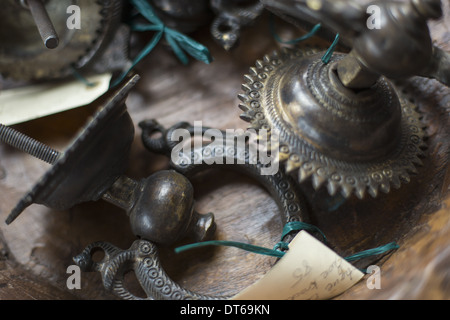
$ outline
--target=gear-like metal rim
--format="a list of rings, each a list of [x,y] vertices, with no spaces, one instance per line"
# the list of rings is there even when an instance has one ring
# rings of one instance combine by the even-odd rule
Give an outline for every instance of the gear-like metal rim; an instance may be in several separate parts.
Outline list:
[[[68,1],[72,4],[78,5],[81,9],[81,23],[82,25],[80,30],[70,30],[70,41],[66,43],[61,43],[58,48],[50,50],[42,46],[42,52],[31,58],[20,58],[14,55],[5,54],[0,50],[0,74],[5,78],[20,81],[60,78],[73,74],[73,68],[80,69],[86,66],[97,57],[97,53],[101,53],[103,48],[114,37],[114,31],[118,26],[121,18],[122,6],[122,0],[80,0],[78,1]],[[60,63],[55,63],[56,57],[61,57],[63,61]],[[66,17],[66,11],[61,13]]]
[[[243,93],[237,95],[242,102],[238,107],[244,111],[240,118],[251,124],[250,129],[265,129],[271,132],[278,129],[279,145],[272,144],[272,150],[279,149],[279,161],[284,164],[284,169],[289,173],[297,173],[298,182],[302,183],[310,177],[313,186],[316,190],[325,184],[330,195],[335,195],[339,190],[346,199],[354,194],[361,199],[368,193],[375,198],[379,194],[379,190],[387,194],[393,187],[397,189],[403,184],[410,182],[410,175],[418,172],[416,166],[421,166],[423,161],[419,158],[426,156],[423,151],[426,147],[424,140],[425,134],[424,127],[421,123],[419,114],[415,105],[396,89],[400,101],[402,116],[401,125],[402,135],[398,147],[386,158],[370,162],[353,162],[334,159],[319,151],[310,144],[296,135],[292,128],[274,106],[273,101],[271,78],[285,62],[304,56],[315,54],[321,50],[313,48],[292,49],[284,47],[281,52],[275,52],[271,55],[264,56],[263,60],[258,60],[255,67],[250,67],[250,73],[244,76],[246,83],[242,85]]]

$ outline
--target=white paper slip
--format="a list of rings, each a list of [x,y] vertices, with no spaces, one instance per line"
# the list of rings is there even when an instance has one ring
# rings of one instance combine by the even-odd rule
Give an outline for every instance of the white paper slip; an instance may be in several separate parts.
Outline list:
[[[265,276],[232,298],[236,300],[317,300],[329,299],[342,293],[358,282],[364,275],[364,274],[315,238],[305,231],[300,231],[289,245],[289,249],[286,253]]]
[[[108,90],[112,74],[106,74],[91,76],[86,79],[95,85],[91,87],[78,80],[68,81],[62,81],[59,83],[40,84],[24,87],[5,90],[0,92],[0,122],[4,125],[11,125],[35,119],[86,105],[90,103],[103,94]]]

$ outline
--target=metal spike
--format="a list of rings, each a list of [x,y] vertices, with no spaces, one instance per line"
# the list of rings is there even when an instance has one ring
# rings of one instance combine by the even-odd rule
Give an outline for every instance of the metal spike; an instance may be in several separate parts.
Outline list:
[[[338,184],[336,182],[332,181],[329,180],[328,183],[327,188],[330,195],[335,195],[338,189]]]
[[[240,102],[238,106],[242,111],[247,112],[251,110],[252,110],[248,105],[241,103]]]
[[[368,192],[373,198],[376,198],[378,194],[378,188],[377,186],[369,185]]]
[[[364,198],[365,192],[365,188],[358,188],[358,186],[355,190],[355,194],[360,200]]]
[[[391,181],[392,188],[393,186],[395,189],[399,189],[401,186],[401,182],[398,176],[394,175]]]
[[[242,101],[243,102],[248,102],[250,100],[248,96],[246,94],[240,93],[238,95],[238,99]]]
[[[242,84],[241,86],[242,90],[246,92],[250,92],[252,90],[250,86],[246,84]]]
[[[245,76],[244,74],[244,79],[248,84],[252,84],[254,81],[253,77],[250,75],[246,74]]]
[[[250,72],[253,76],[257,76],[259,72],[258,72],[257,68],[253,67],[250,67]]]
[[[251,122],[254,118],[250,115],[246,113],[242,113],[240,116],[241,119],[247,122]]]
[[[353,187],[347,184],[343,184],[341,187],[341,192],[342,196],[346,197],[344,198],[349,198],[352,193],[352,191]]]
[[[386,193],[386,194],[390,192],[390,184],[388,183],[381,183],[380,186],[380,190],[385,193]]]
[[[285,169],[288,174],[298,169],[300,165],[299,163],[291,161],[288,160],[286,165],[286,169]]]

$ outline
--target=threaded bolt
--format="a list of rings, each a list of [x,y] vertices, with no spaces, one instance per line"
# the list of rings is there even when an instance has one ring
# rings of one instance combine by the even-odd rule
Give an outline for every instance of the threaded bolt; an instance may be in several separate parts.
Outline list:
[[[9,145],[24,152],[50,164],[54,164],[58,160],[61,155],[61,153],[42,143],[10,127],[0,124],[0,140]]]

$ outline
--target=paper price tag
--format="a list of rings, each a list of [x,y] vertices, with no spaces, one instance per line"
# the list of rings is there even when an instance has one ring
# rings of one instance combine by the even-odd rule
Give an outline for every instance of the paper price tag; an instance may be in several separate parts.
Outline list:
[[[88,81],[95,84],[92,88],[77,80],[69,81],[62,81],[57,84],[40,84],[19,88],[17,88],[0,91],[0,122],[4,125],[11,125],[31,120],[64,111],[89,104],[108,90],[112,74],[103,74],[87,78]]]
[[[236,300],[316,300],[329,299],[336,296],[350,288],[362,278],[364,274],[308,233],[301,230],[289,245],[289,250],[264,277],[232,298]]]

